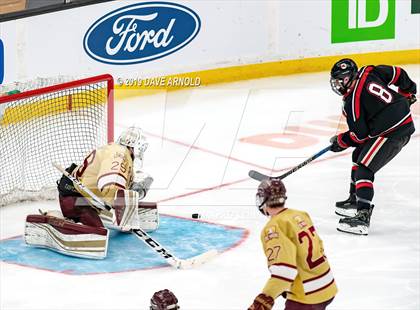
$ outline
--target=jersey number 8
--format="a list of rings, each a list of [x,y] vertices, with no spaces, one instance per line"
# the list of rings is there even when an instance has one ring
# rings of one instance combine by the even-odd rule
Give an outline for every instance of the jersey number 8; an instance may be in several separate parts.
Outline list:
[[[380,85],[375,83],[370,83],[368,86],[368,91],[372,94],[378,97],[383,101],[388,104],[392,102],[393,99],[392,94]]]

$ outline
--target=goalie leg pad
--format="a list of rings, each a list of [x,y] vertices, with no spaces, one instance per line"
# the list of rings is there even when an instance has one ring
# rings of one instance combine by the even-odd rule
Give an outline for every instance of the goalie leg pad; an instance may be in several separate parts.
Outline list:
[[[24,240],[27,244],[33,246],[47,248],[66,255],[94,259],[102,259],[106,257],[108,245],[108,232],[105,228],[76,224],[67,220],[45,215],[28,215],[26,219]]]
[[[157,207],[157,203],[147,202],[138,202],[137,214],[134,214],[130,221],[129,221],[126,228],[133,229],[137,229],[139,228],[149,232],[156,230],[159,226],[159,216]],[[99,215],[105,227],[111,229],[122,230],[120,225],[118,225],[116,219],[115,210],[107,211],[105,210],[101,210]]]
[[[115,195],[115,199],[113,204],[115,212],[115,220],[114,225],[118,226],[122,231],[127,231],[137,228],[136,223],[138,223],[138,214],[137,210],[139,198],[139,193],[135,191],[131,190],[126,190],[118,189]]]
[[[139,227],[147,232],[150,232],[158,229],[159,225],[159,215],[157,207],[157,204],[153,202],[139,202],[138,206],[139,222]]]

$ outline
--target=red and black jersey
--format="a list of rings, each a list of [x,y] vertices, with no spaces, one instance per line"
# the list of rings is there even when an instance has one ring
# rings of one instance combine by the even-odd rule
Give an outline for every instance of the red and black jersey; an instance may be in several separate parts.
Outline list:
[[[410,111],[410,107],[407,97],[410,94],[416,94],[416,84],[411,80],[406,72],[400,67],[384,65],[374,66],[370,66],[362,67],[359,71],[355,82],[349,90],[343,97],[343,113],[346,117],[349,130],[338,137],[339,143],[345,146],[357,146],[372,138],[380,136],[401,136],[410,135],[415,131]]]

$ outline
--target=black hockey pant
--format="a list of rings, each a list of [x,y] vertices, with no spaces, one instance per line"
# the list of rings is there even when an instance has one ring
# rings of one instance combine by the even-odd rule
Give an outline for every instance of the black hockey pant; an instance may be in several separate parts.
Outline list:
[[[370,208],[374,194],[374,190],[373,185],[375,173],[383,167],[397,155],[401,150],[410,140],[410,136],[404,136],[395,138],[377,137],[355,148],[352,154],[352,158],[353,164],[351,174],[350,194],[355,194],[358,209],[363,209]]]

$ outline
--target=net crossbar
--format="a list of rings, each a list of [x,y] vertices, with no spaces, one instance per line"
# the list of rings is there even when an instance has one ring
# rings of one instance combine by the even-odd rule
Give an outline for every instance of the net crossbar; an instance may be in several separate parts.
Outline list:
[[[34,199],[52,198],[51,195],[55,196],[56,180],[61,176],[52,165],[52,161],[66,167],[73,163],[80,163],[91,150],[112,141],[113,137],[113,78],[109,74],[47,87],[7,96],[0,97],[0,206],[23,200]]]

